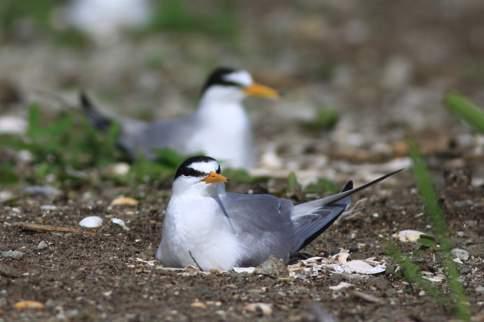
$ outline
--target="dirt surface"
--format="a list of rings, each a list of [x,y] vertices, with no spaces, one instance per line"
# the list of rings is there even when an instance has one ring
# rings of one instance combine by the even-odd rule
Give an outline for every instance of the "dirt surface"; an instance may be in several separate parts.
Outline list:
[[[0,72],[10,90],[2,97],[2,113],[24,115],[30,101],[41,101],[48,114],[65,107],[47,93],[55,92],[72,103],[79,88],[88,88],[111,110],[149,119],[192,111],[204,75],[215,65],[230,64],[245,67],[254,72],[256,78],[285,92],[284,99],[276,103],[250,102],[251,112],[261,157],[274,150],[281,163],[277,169],[260,168],[272,178],[260,184],[231,185],[229,190],[279,193],[286,182],[274,179],[294,170],[304,184],[321,175],[342,184],[349,177],[361,184],[382,173],[407,164],[405,138],[412,137],[419,142],[434,176],[455,247],[467,250],[471,256],[458,266],[475,321],[484,321],[484,166],[484,140],[451,117],[441,104],[444,93],[454,88],[462,91],[483,107],[484,30],[482,26],[483,1],[424,1],[410,5],[407,1],[374,1],[370,4],[357,1],[308,1],[284,4],[277,1],[248,1],[238,5],[241,32],[235,42],[194,35],[158,34],[139,39],[80,49],[54,47],[34,32],[27,39],[2,43]],[[170,182],[132,187],[118,186],[108,183],[61,191],[56,198],[23,194],[23,187],[0,187],[0,192],[12,193],[16,199],[0,204],[0,251],[16,250],[24,253],[18,258],[0,257],[0,321],[323,321],[318,308],[323,307],[339,321],[451,321],[454,315],[450,307],[438,304],[428,295],[408,284],[384,250],[392,235],[406,228],[431,233],[410,170],[357,195],[356,211],[337,222],[305,250],[308,256],[331,256],[346,248],[354,259],[375,258],[386,263],[386,272],[377,275],[337,274],[326,268],[314,276],[299,278],[277,271],[266,273],[200,272],[191,267],[182,271],[167,270],[153,260],[159,242],[163,211],[169,196]],[[20,222],[77,227],[80,220],[89,215],[100,215],[105,223],[93,234],[28,232],[14,225]],[[321,105],[337,108],[340,119],[333,131],[302,131],[302,124],[313,117]],[[415,243],[399,244],[405,250],[414,254],[421,268],[436,277],[443,269],[431,251],[420,251]],[[122,194],[141,201],[137,207],[111,207],[111,201]],[[40,310],[17,310],[13,305],[22,300],[36,300],[45,306]],[[129,231],[111,223],[112,218],[123,218]],[[270,304],[271,310],[251,309],[250,303]],[[337,291],[329,288],[345,281],[354,286]]]
[[[159,320],[186,321],[213,320],[242,321],[250,320],[267,321],[309,321],[315,319],[311,305],[318,302],[341,321],[449,321],[450,312],[407,284],[394,269],[389,258],[385,256],[384,246],[394,233],[404,229],[430,230],[422,215],[422,208],[407,172],[397,178],[358,196],[367,200],[358,206],[359,212],[339,221],[306,249],[309,254],[326,256],[336,254],[341,247],[350,250],[352,259],[376,258],[388,262],[387,272],[373,276],[332,273],[330,269],[321,271],[317,276],[301,279],[286,276],[219,272],[202,273],[193,268],[178,272],[166,271],[153,261],[153,256],[160,239],[161,210],[165,205],[167,194],[160,192],[154,187],[132,191],[111,189],[77,192],[70,196],[50,200],[40,197],[24,197],[10,206],[3,206],[0,211],[2,234],[0,238],[2,250],[18,250],[25,254],[19,259],[0,259],[1,318],[5,321],[54,321],[63,319],[77,321],[148,321]],[[451,177],[445,181],[448,187],[441,195],[456,246],[468,250],[472,256],[459,267],[467,293],[471,301],[474,315],[480,312],[484,295],[476,290],[483,283],[483,223],[484,203],[482,188],[470,190],[465,179],[456,182]],[[12,226],[15,221],[75,227],[85,215],[100,214],[106,222],[94,235],[26,232]],[[137,207],[109,207],[111,200],[122,193],[138,198],[142,201]],[[45,304],[46,309],[38,311],[19,311],[12,308],[19,300],[35,300]],[[443,268],[427,253],[418,259],[423,270],[437,273]],[[265,316],[259,312],[247,312],[247,304],[260,302],[272,305],[272,314]],[[124,219],[130,230],[126,231],[109,222],[114,217]],[[329,289],[343,281],[353,284],[351,288],[338,291]],[[375,296],[376,300],[364,300],[354,294],[354,290]],[[48,246],[39,250],[40,242],[46,242]],[[44,205],[56,205],[51,210]]]

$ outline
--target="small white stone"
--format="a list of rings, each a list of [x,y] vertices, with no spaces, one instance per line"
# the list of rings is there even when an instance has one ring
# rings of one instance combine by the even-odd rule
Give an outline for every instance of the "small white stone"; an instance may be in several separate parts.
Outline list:
[[[2,116],[4,117],[0,117],[0,134],[15,134],[19,135],[24,134],[27,128],[27,124],[26,120],[15,116]]]
[[[409,230],[403,230],[398,233],[393,235],[394,238],[398,238],[401,242],[415,242],[425,233],[415,230],[407,229]]]
[[[467,261],[469,258],[469,252],[463,249],[455,248],[451,250],[451,254],[456,258],[462,261]]]
[[[47,248],[48,246],[47,242],[43,241],[40,241],[38,245],[37,244],[37,249],[40,250]]]
[[[130,165],[126,163],[116,163],[112,168],[112,172],[114,175],[121,176],[127,175],[130,169]]]
[[[46,211],[46,212],[55,210],[58,208],[54,205],[43,205],[40,207],[41,211]]]
[[[84,218],[79,222],[79,224],[80,226],[86,228],[97,228],[101,226],[103,221],[103,220],[101,217],[97,216],[89,216]]]
[[[0,191],[0,203],[7,201],[13,198],[14,196],[12,192],[8,191]]]

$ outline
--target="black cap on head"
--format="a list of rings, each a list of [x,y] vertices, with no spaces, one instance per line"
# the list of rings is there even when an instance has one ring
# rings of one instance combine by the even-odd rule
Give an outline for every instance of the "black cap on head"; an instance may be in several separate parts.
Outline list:
[[[224,79],[225,76],[232,73],[237,71],[237,69],[226,67],[217,67],[209,76],[206,81],[203,87],[202,88],[201,94],[202,94],[211,86],[216,85],[227,86],[240,87],[241,85],[235,82],[227,80]]]
[[[213,158],[205,156],[195,156],[187,159],[179,166],[176,172],[174,179],[179,178],[177,177],[181,176],[204,177],[208,175],[209,173],[197,170],[189,166],[195,163],[207,162],[213,162],[217,163],[217,161]],[[218,165],[218,169],[217,167],[216,173],[220,174],[221,170],[220,165]]]

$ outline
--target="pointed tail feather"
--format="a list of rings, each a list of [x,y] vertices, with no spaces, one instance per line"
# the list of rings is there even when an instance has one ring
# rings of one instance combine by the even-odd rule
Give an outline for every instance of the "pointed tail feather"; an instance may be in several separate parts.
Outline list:
[[[109,128],[112,124],[112,120],[100,112],[98,109],[84,91],[79,92],[79,102],[86,116],[95,128],[103,131]]]
[[[398,170],[391,172],[371,181],[358,187],[348,190],[332,195],[326,197],[318,200],[323,205],[331,205],[346,197],[351,195],[366,188],[379,182],[404,170],[405,169],[398,169]]]
[[[383,180],[403,170],[401,169],[385,175],[361,186],[354,188],[351,180],[344,187],[341,192],[321,199],[296,206],[302,209],[308,209],[313,208],[313,210],[305,216],[304,216],[299,213],[295,219],[294,217],[295,231],[295,244],[292,251],[295,253],[306,246],[316,238],[330,226],[351,204],[351,195]]]

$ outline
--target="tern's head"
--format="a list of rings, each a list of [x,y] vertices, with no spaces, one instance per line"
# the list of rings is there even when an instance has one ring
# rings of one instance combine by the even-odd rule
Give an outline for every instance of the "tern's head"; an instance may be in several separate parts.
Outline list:
[[[254,82],[250,73],[244,70],[236,69],[225,67],[218,67],[210,74],[202,89],[202,97],[205,99],[233,102],[239,102],[247,96],[254,96],[274,99],[279,97],[278,93],[273,89],[263,85]]]
[[[200,156],[191,157],[186,160],[178,167],[173,184],[173,193],[190,193],[202,195],[213,195],[223,192],[225,188],[224,184],[227,180],[227,178],[221,175],[221,168],[218,162],[214,159],[210,157]]]

